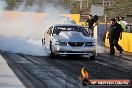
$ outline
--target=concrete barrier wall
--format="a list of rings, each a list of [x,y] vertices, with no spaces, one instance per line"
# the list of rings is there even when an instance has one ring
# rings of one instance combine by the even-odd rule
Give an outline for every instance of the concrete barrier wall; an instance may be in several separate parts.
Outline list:
[[[42,20],[47,16],[49,15],[45,13],[39,13],[27,12],[23,12],[9,11],[5,11],[4,14],[4,16],[8,17],[10,19],[15,19],[16,17],[29,16],[30,16],[34,19],[38,20],[38,21]],[[68,17],[72,19],[78,24],[79,24],[80,20],[80,14],[60,14],[58,15]]]
[[[131,52],[132,52],[132,33],[128,33],[124,32],[122,34],[122,38],[123,39],[119,40],[119,44],[121,45],[124,50],[124,51]],[[109,39],[107,39],[108,33],[107,31],[105,41],[105,46],[108,47],[109,47]]]

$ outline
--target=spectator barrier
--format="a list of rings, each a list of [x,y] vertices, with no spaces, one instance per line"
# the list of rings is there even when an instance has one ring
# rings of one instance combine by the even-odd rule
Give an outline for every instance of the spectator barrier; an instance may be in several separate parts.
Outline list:
[[[123,32],[122,34],[122,38],[123,39],[119,40],[119,44],[121,45],[124,50],[124,51],[131,52],[132,52],[132,33]],[[107,31],[105,39],[105,46],[108,47],[109,47],[109,39],[107,39],[108,33]]]

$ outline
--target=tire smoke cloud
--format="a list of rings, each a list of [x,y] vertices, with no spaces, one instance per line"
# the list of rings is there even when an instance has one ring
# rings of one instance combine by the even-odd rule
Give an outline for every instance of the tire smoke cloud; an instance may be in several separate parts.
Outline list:
[[[37,21],[36,20],[33,15],[23,15],[19,16],[19,14],[17,17],[13,17],[13,18],[6,15],[6,12],[8,11],[5,10],[7,6],[7,3],[3,1],[1,1],[0,4],[0,50],[2,51],[6,51],[14,53],[20,53],[29,55],[40,56],[46,56],[48,55],[45,51],[41,44],[41,40],[45,31],[49,28],[49,26],[53,25],[54,24],[65,23],[66,21],[63,17],[58,15],[59,14],[62,12],[69,13],[69,11],[67,11],[62,7],[56,6],[58,7],[54,7],[54,5],[50,3],[43,7],[44,13],[45,11],[47,15],[42,18],[41,20]],[[38,6],[30,6],[27,8],[23,5],[25,5],[24,2],[18,7],[15,7],[14,10],[19,13],[18,11],[25,11],[22,13],[31,14],[35,14],[35,12],[39,9]]]

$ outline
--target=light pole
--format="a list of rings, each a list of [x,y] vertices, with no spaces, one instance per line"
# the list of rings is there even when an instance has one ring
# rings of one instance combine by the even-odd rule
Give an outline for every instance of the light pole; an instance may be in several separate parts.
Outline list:
[[[82,0],[80,0],[80,13],[82,10]]]
[[[89,5],[89,0],[87,0],[87,8]]]
[[[27,0],[24,0],[23,3],[27,9]]]
[[[105,11],[104,11],[104,15],[105,19],[104,17],[105,23],[107,22],[107,18],[106,11]],[[104,4],[105,4],[104,0],[103,0],[102,4],[103,2],[103,6],[104,10],[105,10],[105,8]]]
[[[103,1],[103,8],[104,6],[104,0]]]

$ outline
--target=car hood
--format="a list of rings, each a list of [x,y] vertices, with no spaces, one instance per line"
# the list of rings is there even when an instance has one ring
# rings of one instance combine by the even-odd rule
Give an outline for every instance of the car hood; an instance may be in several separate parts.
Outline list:
[[[95,40],[93,38],[86,36],[85,37],[82,33],[74,31],[63,31],[59,33],[59,40],[62,42],[92,42]]]

